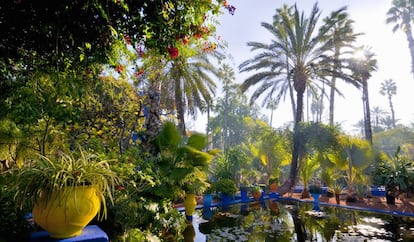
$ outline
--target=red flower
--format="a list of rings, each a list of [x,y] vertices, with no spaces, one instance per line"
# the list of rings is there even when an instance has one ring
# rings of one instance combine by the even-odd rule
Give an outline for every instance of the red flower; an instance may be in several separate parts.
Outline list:
[[[187,45],[187,44],[189,41],[187,37],[185,35],[182,39],[183,44],[186,45]]]
[[[119,74],[120,73],[123,71],[123,66],[122,65],[118,65],[116,68],[116,70]]]
[[[174,59],[178,57],[179,53],[177,48],[173,47],[172,48],[171,46],[167,48],[170,56],[170,58]]]
[[[130,45],[131,43],[131,38],[129,37],[130,36],[125,34],[124,37],[125,40],[127,45]]]
[[[197,32],[198,33],[194,33],[193,36],[194,37],[197,39],[200,39],[201,38],[201,34]]]
[[[116,185],[116,190],[120,191],[124,189],[125,188],[121,185]]]
[[[134,74],[138,77],[144,73],[144,71],[145,70],[141,69]]]

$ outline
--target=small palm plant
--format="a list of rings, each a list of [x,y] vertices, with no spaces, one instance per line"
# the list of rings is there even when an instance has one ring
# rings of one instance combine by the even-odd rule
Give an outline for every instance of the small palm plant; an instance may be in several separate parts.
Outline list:
[[[338,182],[334,182],[330,188],[329,188],[332,193],[334,194],[336,201],[337,204],[340,204],[340,195],[343,193],[344,189],[343,185],[342,184]]]

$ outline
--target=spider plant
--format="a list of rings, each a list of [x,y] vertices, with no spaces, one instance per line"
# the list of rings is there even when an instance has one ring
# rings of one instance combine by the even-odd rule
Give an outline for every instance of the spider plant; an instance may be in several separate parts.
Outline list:
[[[54,198],[54,194],[58,193],[62,194],[61,201],[63,201],[79,186],[93,186],[96,190],[102,205],[101,210],[103,216],[98,215],[98,219],[106,218],[107,211],[106,200],[106,196],[113,203],[112,192],[116,185],[120,183],[120,180],[115,172],[110,169],[110,160],[102,159],[97,155],[89,153],[80,148],[76,152],[68,153],[61,152],[57,155],[49,156],[40,155],[30,164],[21,168],[18,174],[18,178],[16,184],[16,189],[15,200],[22,206],[32,207],[36,204],[45,204],[50,200]]]

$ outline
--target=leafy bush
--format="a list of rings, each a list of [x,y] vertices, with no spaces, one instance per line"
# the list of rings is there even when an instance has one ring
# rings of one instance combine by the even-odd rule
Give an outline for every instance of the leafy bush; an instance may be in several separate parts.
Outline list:
[[[236,191],[237,193],[237,188],[235,183],[233,180],[229,179],[221,179],[215,183],[215,190],[219,193],[220,193],[231,196],[235,195]]]

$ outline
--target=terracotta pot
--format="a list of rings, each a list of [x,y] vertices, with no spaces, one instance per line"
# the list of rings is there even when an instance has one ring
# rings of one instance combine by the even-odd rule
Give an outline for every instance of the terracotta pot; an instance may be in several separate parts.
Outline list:
[[[270,192],[275,193],[277,192],[278,187],[277,183],[271,183],[270,185],[269,183],[269,188]]]
[[[63,196],[61,192],[54,192],[48,200],[41,201],[35,204],[33,208],[33,218],[36,224],[37,224],[49,233],[51,238],[68,238],[80,235],[84,227],[86,227],[91,220],[96,216],[100,208],[101,202],[95,187],[91,186],[79,186]]]
[[[260,200],[262,193],[261,191],[255,191],[251,193],[253,194],[252,195],[255,200]]]

